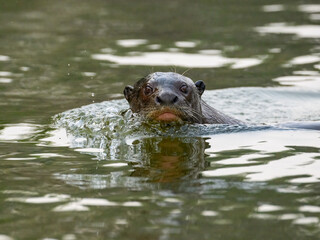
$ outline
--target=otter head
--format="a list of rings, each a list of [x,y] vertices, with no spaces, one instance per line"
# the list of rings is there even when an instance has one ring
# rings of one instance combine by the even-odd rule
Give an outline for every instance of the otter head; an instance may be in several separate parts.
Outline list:
[[[124,90],[124,95],[128,102],[132,111],[142,115],[149,119],[164,122],[179,121],[177,122],[185,121],[193,123],[202,123],[203,117],[201,107],[201,96],[205,89],[205,85],[201,80],[194,83],[191,79],[176,73],[168,72],[157,72],[148,75],[140,80],[133,86],[126,86]]]

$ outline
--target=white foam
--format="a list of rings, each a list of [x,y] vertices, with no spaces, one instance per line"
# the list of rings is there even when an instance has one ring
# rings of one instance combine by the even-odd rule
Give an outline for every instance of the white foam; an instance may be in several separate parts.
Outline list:
[[[69,140],[67,136],[66,129],[62,128],[54,130],[48,132],[50,136],[39,140],[43,143],[37,144],[40,146],[44,145],[44,143],[51,146],[69,146]]]

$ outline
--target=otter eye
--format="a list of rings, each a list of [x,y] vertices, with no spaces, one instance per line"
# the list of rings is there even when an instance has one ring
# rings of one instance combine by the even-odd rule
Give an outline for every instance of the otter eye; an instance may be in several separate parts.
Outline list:
[[[183,85],[180,87],[180,91],[184,93],[187,93],[188,87],[187,85]]]
[[[148,85],[144,88],[144,94],[147,96],[151,94],[152,94],[153,90],[153,88]]]

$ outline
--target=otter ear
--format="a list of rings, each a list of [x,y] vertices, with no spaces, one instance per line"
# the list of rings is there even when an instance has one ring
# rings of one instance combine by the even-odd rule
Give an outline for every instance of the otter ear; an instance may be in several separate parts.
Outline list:
[[[205,85],[203,81],[202,80],[198,80],[200,81],[195,82],[195,84],[199,92],[200,96],[202,95],[205,89]]]
[[[133,88],[134,89],[132,86],[128,85],[127,85],[124,90],[123,92],[125,97],[128,102],[133,92]]]

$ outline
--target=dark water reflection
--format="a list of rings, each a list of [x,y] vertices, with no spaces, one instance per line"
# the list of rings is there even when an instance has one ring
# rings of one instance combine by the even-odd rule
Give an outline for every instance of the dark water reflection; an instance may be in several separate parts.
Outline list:
[[[183,0],[145,1],[140,0],[80,1],[0,0],[0,240],[17,239],[219,239],[319,239],[320,225],[319,171],[320,131],[298,130],[269,127],[276,124],[291,121],[320,121],[320,95],[319,2],[311,0],[305,1],[286,0],[279,2],[249,0],[211,1],[187,1]],[[187,75],[193,79],[206,81],[208,91],[203,95],[209,104],[251,124],[247,129],[222,126],[185,126],[179,129],[161,129],[157,126],[143,125],[129,120],[118,112],[128,107],[120,94],[125,86],[153,71],[176,71],[182,73],[189,69]],[[249,127],[256,124],[261,127]]]
[[[129,175],[147,178],[151,182],[167,183],[188,180],[197,179],[200,173],[205,167],[204,153],[205,149],[205,140],[201,138],[192,138],[194,139],[186,138],[149,138],[143,140],[141,144],[145,147],[146,152],[142,155],[141,162],[133,164],[133,172]]]

